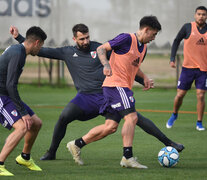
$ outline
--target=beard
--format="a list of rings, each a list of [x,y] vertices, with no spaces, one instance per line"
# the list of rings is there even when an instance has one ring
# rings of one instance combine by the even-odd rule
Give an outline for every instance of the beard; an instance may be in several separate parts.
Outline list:
[[[78,49],[81,51],[88,52],[90,49],[90,44],[89,43],[81,46],[78,44],[77,45]]]

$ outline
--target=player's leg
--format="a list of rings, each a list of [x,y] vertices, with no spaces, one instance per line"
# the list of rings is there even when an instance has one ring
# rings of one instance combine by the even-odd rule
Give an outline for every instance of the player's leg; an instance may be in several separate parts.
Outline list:
[[[6,170],[5,167],[4,163],[9,154],[11,153],[13,149],[17,146],[20,141],[24,136],[25,135],[27,130],[25,125],[23,121],[20,118],[19,120],[15,122],[12,126],[13,126],[14,130],[7,138],[3,147],[0,154],[0,176],[13,176],[13,174]]]
[[[138,118],[137,125],[141,128],[146,132],[149,134],[150,134],[155,137],[160,141],[167,146],[171,146],[175,148],[180,152],[184,149],[184,146],[181,144],[176,143],[171,140],[162,132],[160,130],[151,120],[145,117],[139,113],[137,111]]]
[[[177,89],[177,93],[174,99],[174,101],[173,112],[171,116],[166,124],[167,129],[168,128],[171,128],[173,125],[178,116],[178,112],[182,104],[184,98],[187,92],[191,87],[192,84],[194,80],[195,75],[195,71],[194,70],[182,67],[182,69],[178,83]]]
[[[196,90],[197,100],[197,112],[198,118],[197,122],[196,129],[200,131],[205,130],[205,129],[202,124],[203,117],[205,108],[205,90],[198,89]]]
[[[182,104],[183,100],[183,99],[185,96],[187,92],[187,90],[177,89],[177,93],[174,99],[174,101],[173,112],[171,116],[166,124],[167,129],[168,128],[171,128],[176,120],[178,116],[178,112]]]
[[[123,167],[135,168],[139,168],[146,169],[147,167],[137,162],[137,159],[133,157],[133,153],[132,149],[133,141],[134,136],[135,126],[138,120],[137,114],[136,112],[132,112],[124,116],[124,119],[125,121],[122,128],[122,132],[123,148],[123,156],[121,160],[120,165]]]
[[[18,165],[19,164],[25,166],[31,170],[37,171],[41,171],[42,169],[34,163],[34,162],[30,155],[31,154],[31,150],[34,143],[41,127],[42,126],[42,122],[38,116],[34,114],[31,116],[33,124],[32,124],[31,129],[27,131],[24,137],[24,144],[22,152],[19,156],[16,157],[16,161]]]
[[[39,159],[44,160],[54,160],[56,157],[56,152],[58,148],[60,143],[64,137],[66,132],[67,126],[70,123],[77,119],[78,119],[79,116],[83,116],[84,112],[83,111],[79,106],[71,102],[67,104],[67,105],[62,112],[54,128],[52,139],[52,141],[49,149],[48,152]]]
[[[100,125],[93,128],[85,135],[81,138],[84,140],[85,144],[88,144],[95,141],[102,139],[107,136],[113,133],[115,133],[118,127],[118,123],[113,120],[108,119],[108,120],[105,121],[105,124]]]
[[[0,162],[4,162],[8,156],[17,145],[24,136],[25,135],[27,130],[25,124],[24,126],[24,121],[23,123],[22,119],[19,119],[18,121],[13,124],[14,131],[8,136],[2,149],[0,155]]]
[[[121,119],[120,115],[116,114],[112,115],[107,113],[108,114],[105,114],[106,119],[105,124],[100,125],[95,127],[90,130],[87,134],[80,138],[69,142],[67,143],[67,147],[73,157],[74,160],[77,164],[82,165],[84,164],[82,159],[81,158],[80,153],[81,155],[81,148],[82,148],[86,145],[95,141],[102,139],[112,133],[116,132],[118,125]],[[112,119],[108,118],[111,117]]]
[[[24,137],[24,145],[23,150],[22,152],[26,154],[30,154],[32,147],[35,141],[40,129],[42,125],[42,122],[39,117],[35,114],[31,116],[33,123],[30,130],[28,130]]]

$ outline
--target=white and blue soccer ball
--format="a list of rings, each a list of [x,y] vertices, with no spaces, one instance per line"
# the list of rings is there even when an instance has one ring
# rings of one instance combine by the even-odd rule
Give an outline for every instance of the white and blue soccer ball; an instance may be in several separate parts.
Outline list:
[[[163,148],[162,148],[158,154],[158,162],[159,162],[161,166],[166,167],[172,167],[176,165],[178,163],[179,159],[179,155],[178,151],[174,148],[170,146],[168,146]]]

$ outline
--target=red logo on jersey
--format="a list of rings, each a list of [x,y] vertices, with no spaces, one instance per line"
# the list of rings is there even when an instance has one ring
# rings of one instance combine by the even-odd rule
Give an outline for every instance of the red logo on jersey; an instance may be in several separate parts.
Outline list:
[[[95,59],[97,55],[96,51],[92,51],[90,52],[92,57],[93,58]]]

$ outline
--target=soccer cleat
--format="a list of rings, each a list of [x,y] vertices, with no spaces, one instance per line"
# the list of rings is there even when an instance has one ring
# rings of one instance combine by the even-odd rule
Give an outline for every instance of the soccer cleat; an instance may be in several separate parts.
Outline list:
[[[196,129],[199,131],[204,131],[205,129],[202,124],[203,123],[197,123]]]
[[[56,159],[56,155],[48,151],[44,154],[46,155],[44,155],[39,159],[42,160],[55,160]]]
[[[148,167],[137,162],[137,158],[136,157],[132,157],[128,159],[127,159],[123,156],[121,161],[120,164],[122,167],[133,168],[143,169],[147,169]]]
[[[30,160],[26,160],[21,157],[21,155],[20,155],[16,158],[16,162],[17,164],[25,166],[31,170],[36,171],[42,171],[42,169],[34,163],[33,159],[31,157]]]
[[[181,151],[185,148],[184,145],[177,143],[173,142],[168,146],[171,146],[175,148],[178,152],[183,152]]]
[[[77,164],[82,165],[84,164],[83,161],[80,156],[81,154],[80,148],[79,147],[75,145],[75,141],[71,141],[67,143],[67,147],[73,157],[74,160]]]
[[[5,165],[0,165],[0,176],[14,176],[14,174],[10,173],[5,167]]]
[[[177,119],[178,115],[179,114],[176,114],[172,113],[172,114],[167,123],[166,124],[167,129],[168,128],[172,128],[173,125],[175,120]]]

